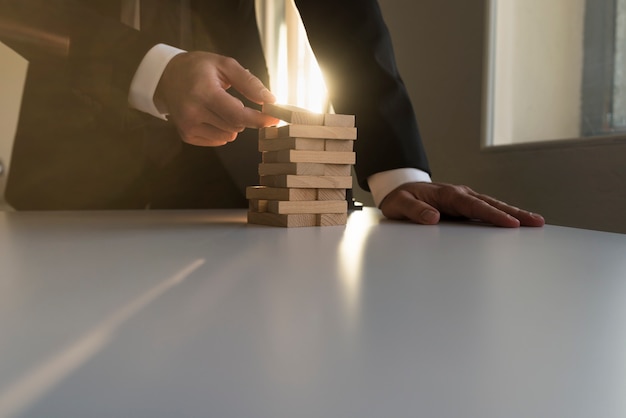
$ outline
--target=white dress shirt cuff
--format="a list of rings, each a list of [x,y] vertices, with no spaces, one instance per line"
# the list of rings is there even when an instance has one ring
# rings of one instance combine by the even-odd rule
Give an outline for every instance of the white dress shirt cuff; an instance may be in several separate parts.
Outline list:
[[[367,179],[372,195],[376,207],[379,207],[384,198],[392,191],[403,184],[411,182],[432,182],[430,175],[426,172],[415,168],[401,168],[374,174]]]
[[[129,91],[128,100],[130,106],[136,109],[162,119],[167,119],[165,114],[160,113],[154,103],[153,98],[157,87],[164,70],[171,59],[175,56],[186,51],[164,44],[157,44],[147,52],[137,69],[132,80]]]

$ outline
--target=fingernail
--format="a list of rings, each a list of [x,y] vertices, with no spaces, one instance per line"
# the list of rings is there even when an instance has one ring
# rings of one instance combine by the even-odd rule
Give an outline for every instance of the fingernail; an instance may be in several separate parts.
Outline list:
[[[424,210],[421,215],[421,216],[424,221],[429,223],[436,222],[438,216],[437,212],[436,212],[432,210]]]

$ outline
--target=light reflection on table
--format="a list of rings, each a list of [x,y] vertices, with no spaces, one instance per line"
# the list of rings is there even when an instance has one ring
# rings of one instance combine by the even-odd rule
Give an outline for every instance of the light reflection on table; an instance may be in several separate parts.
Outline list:
[[[626,236],[558,227],[512,230],[462,223],[422,226],[384,220],[378,211],[353,212],[346,227],[284,229],[245,224],[245,211],[213,211],[52,213],[0,213],[0,416],[252,416],[256,417],[389,416],[510,418],[534,416],[619,418],[626,416],[626,256]]]

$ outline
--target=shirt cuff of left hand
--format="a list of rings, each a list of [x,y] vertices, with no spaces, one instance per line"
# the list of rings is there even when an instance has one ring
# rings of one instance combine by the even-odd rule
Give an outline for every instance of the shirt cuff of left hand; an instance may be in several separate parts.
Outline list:
[[[403,184],[413,182],[432,182],[430,175],[426,172],[415,168],[401,168],[377,173],[371,176],[367,179],[372,195],[376,207],[379,207],[385,197],[392,191]]]

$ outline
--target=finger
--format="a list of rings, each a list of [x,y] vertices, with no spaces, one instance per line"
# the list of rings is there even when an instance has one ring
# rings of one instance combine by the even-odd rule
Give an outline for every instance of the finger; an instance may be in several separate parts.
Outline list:
[[[212,147],[225,145],[226,143],[234,141],[237,136],[237,132],[229,132],[218,129],[214,126],[201,124],[183,132],[179,129],[179,133],[183,141],[192,145],[201,146],[212,146]]]
[[[244,68],[235,60],[226,60],[223,70],[229,81],[232,86],[250,100],[258,104],[269,103],[274,103],[276,99],[274,95],[267,89],[263,83],[248,70]]]
[[[266,114],[262,113],[255,109],[244,106],[242,102],[225,91],[221,90],[213,94],[211,98],[207,100],[207,104],[201,118],[203,122],[217,127],[225,131],[240,132],[247,128],[261,128],[278,124],[279,120]]]
[[[241,132],[245,128],[242,126],[236,126],[232,123],[225,120],[222,117],[198,102],[183,107],[170,115],[170,119],[178,126],[182,136],[197,135],[192,131],[205,125],[215,127],[218,131],[229,132]]]
[[[545,220],[541,215],[532,213],[518,208],[496,199],[487,195],[477,194],[475,196],[484,201],[519,220],[521,225],[533,227],[540,227],[545,224]]]
[[[520,226],[520,221],[507,213],[491,205],[487,202],[477,197],[467,194],[459,194],[455,200],[454,205],[458,213],[468,218],[487,222],[497,226],[504,227],[515,228]]]
[[[205,106],[206,113],[203,116],[203,122],[210,124],[214,124],[223,130],[227,131],[240,132],[245,128],[244,106],[243,102],[233,96],[223,89],[219,88],[212,92],[212,94],[206,99]]]
[[[258,110],[246,107],[244,107],[243,112],[243,123],[245,127],[252,128],[260,128],[277,125],[280,121],[276,118],[258,111]]]
[[[200,106],[187,106],[180,112],[172,113],[171,119],[175,124],[182,140],[190,144],[206,146],[215,146],[222,145],[235,139],[237,135],[243,129],[235,130],[230,127],[223,129],[227,125],[225,122],[215,123],[220,118]],[[208,120],[212,122],[203,122]]]
[[[439,212],[434,208],[425,202],[420,200],[416,199],[414,195],[407,191],[400,189],[393,192],[382,202],[381,209],[386,217],[393,219],[407,219],[415,223],[429,225],[438,224],[440,217]]]

